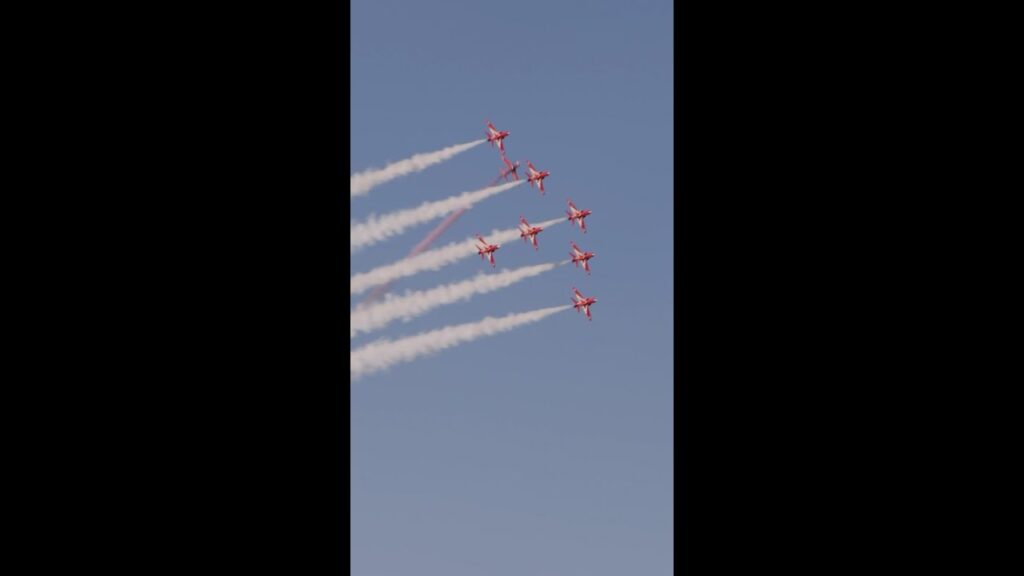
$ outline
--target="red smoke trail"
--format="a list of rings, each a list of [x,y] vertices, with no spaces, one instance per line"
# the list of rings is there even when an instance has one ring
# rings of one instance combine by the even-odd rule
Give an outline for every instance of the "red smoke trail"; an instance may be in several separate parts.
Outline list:
[[[409,252],[407,258],[414,256],[425,250],[449,227],[468,209],[461,208],[450,215]],[[372,292],[364,299],[361,305],[366,305],[378,300],[389,288],[392,282],[388,282],[374,288]]]
[[[407,255],[407,259],[424,251],[448,229],[467,209],[461,207],[450,215],[433,230],[426,235]],[[374,302],[384,295],[389,289],[392,282],[390,281],[384,284],[376,286],[371,292],[359,305],[362,306],[370,304]],[[501,178],[499,174],[488,186],[495,186]]]

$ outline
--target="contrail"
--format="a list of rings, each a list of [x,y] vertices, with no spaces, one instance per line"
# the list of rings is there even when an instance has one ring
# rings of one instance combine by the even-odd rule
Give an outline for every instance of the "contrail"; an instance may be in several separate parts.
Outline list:
[[[452,213],[433,230],[424,237],[409,253],[405,258],[410,258],[424,251],[452,225],[467,209],[461,208]],[[375,287],[373,291],[360,303],[360,306],[368,305],[377,300],[387,292],[390,286],[391,282],[386,282]],[[490,185],[494,185],[493,181]]]
[[[383,302],[369,307],[357,309],[351,313],[351,337],[355,337],[361,332],[370,332],[383,327],[396,319],[406,321],[424,314],[435,308],[463,300],[467,300],[478,294],[492,292],[551,270],[561,265],[568,264],[571,260],[522,267],[510,270],[505,270],[496,274],[480,273],[471,279],[440,286],[427,290],[413,292],[407,291],[404,295],[397,297],[390,296]]]
[[[415,208],[396,211],[379,217],[372,215],[363,223],[352,223],[350,229],[350,237],[351,251],[354,252],[363,247],[377,243],[402,232],[407,228],[443,216],[463,207],[469,207],[478,202],[519,185],[524,181],[519,181],[467,192],[438,201],[426,202]]]
[[[461,208],[451,214],[433,230],[424,237],[408,254],[407,258],[414,256],[424,251],[452,225],[468,208]],[[359,305],[364,306],[371,304],[376,301],[386,293],[390,289],[391,281],[386,283],[377,285],[371,292]],[[494,186],[504,178],[500,174],[490,182],[489,186]]]
[[[571,309],[573,305],[564,305],[520,313],[515,313],[498,318],[486,317],[480,321],[450,326],[391,341],[383,339],[370,343],[350,352],[351,364],[351,377],[354,381],[364,375],[385,369],[393,365],[435,353],[468,341],[510,330],[523,325],[535,322],[561,311]]]
[[[486,141],[486,138],[471,142],[451,146],[434,152],[415,154],[410,158],[392,163],[381,169],[369,169],[350,176],[350,198],[365,195],[374,187],[398,177],[420,171],[451,158]]]
[[[350,293],[353,295],[361,293],[376,285],[414,275],[425,270],[437,270],[468,256],[473,256],[477,254],[476,240],[471,238],[463,241],[453,242],[441,247],[421,253],[413,257],[405,259],[352,276],[350,280]],[[495,230],[486,236],[487,242],[500,244],[519,238],[520,232],[518,227],[501,231]],[[558,223],[567,221],[565,217],[560,217],[537,224],[546,229]]]

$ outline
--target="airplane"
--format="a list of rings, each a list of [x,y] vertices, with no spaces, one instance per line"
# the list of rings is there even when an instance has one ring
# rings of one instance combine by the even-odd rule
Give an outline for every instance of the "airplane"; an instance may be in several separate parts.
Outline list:
[[[529,238],[536,251],[538,247],[537,240],[537,234],[543,231],[543,228],[538,226],[530,226],[528,222],[521,215],[519,228],[521,233],[520,236],[525,242]]]
[[[588,260],[595,256],[595,253],[582,251],[574,242],[570,241],[573,251],[569,253],[575,266],[578,267],[580,262],[582,262],[584,270],[590,275],[590,270]]]
[[[501,170],[499,174],[499,178],[504,178],[506,182],[510,173],[517,182],[519,179],[517,172],[516,172],[520,164],[519,160],[512,164],[502,153],[502,159],[506,167],[506,168]]]
[[[597,301],[596,297],[585,297],[573,286],[574,297],[573,298],[573,306],[578,312],[582,309],[585,313],[589,321],[592,319],[589,307]]]
[[[577,223],[585,234],[586,232],[585,217],[591,214],[591,210],[587,209],[582,210],[578,210],[570,199],[568,203],[569,210],[567,210],[568,220],[572,223]]]
[[[534,182],[538,182],[540,190],[543,196],[544,190],[543,180],[551,173],[548,171],[537,171],[535,167],[527,160],[529,174],[528,177],[528,181],[531,187],[533,186]]]
[[[480,234],[476,234],[476,238],[481,244],[477,246],[478,250],[478,253],[481,257],[481,259],[488,258],[492,266],[492,268],[495,267],[494,252],[499,249],[500,246],[496,244],[494,245],[488,244],[484,238]]]
[[[504,153],[503,139],[509,135],[510,131],[499,131],[492,125],[490,121],[487,121],[487,141],[493,146],[496,141],[502,154]]]

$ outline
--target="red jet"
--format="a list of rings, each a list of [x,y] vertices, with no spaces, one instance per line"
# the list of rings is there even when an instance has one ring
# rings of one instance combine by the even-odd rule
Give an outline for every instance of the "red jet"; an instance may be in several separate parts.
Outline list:
[[[577,223],[585,234],[586,232],[586,227],[584,219],[591,214],[591,210],[587,209],[582,210],[578,210],[570,199],[568,203],[569,210],[567,210],[568,220],[572,223]]]
[[[521,233],[520,236],[526,242],[528,237],[536,251],[538,247],[537,240],[537,234],[543,231],[543,228],[538,226],[530,226],[528,222],[521,215],[519,228]]]
[[[496,141],[499,149],[502,153],[504,153],[503,139],[509,135],[510,131],[498,131],[488,120],[487,125],[487,141],[493,146]]]
[[[500,171],[499,178],[503,178],[507,181],[510,174],[517,182],[519,179],[517,172],[516,172],[520,164],[519,160],[512,164],[502,153],[502,159],[506,167]]]
[[[580,262],[582,262],[584,270],[590,275],[590,270],[588,260],[595,256],[595,253],[582,251],[574,242],[570,241],[573,249],[570,255],[575,266],[578,267]]]
[[[544,190],[543,180],[551,173],[548,171],[539,171],[527,160],[528,169],[529,173],[528,180],[532,188],[534,182],[538,182],[540,190],[543,196]]]
[[[590,306],[598,300],[594,297],[585,297],[573,286],[574,297],[573,298],[573,306],[578,312],[582,309],[585,313],[589,321],[592,320],[590,310]]]
[[[480,235],[476,233],[476,237],[479,243],[477,247],[478,249],[478,253],[481,257],[481,259],[487,258],[493,267],[495,267],[494,252],[499,249],[500,246],[496,244],[492,245],[487,243],[485,239]]]

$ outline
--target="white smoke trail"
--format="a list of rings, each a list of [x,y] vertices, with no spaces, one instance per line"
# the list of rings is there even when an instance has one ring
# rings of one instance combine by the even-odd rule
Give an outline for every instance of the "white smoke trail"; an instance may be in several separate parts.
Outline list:
[[[486,138],[471,142],[452,146],[434,152],[415,154],[410,158],[392,163],[381,169],[369,169],[350,176],[350,197],[366,195],[373,187],[404,175],[420,171],[451,158],[460,153],[476,146],[486,141]]]
[[[476,240],[471,238],[463,241],[453,242],[438,248],[373,269],[367,272],[353,275],[350,280],[350,294],[355,295],[361,293],[376,285],[417,274],[422,271],[437,270],[468,256],[477,255]],[[518,227],[501,231],[494,230],[485,237],[488,242],[499,244],[519,238],[520,232]],[[568,221],[563,217],[541,222],[538,226],[546,229],[558,223]]]
[[[468,341],[510,330],[523,325],[535,322],[561,311],[571,309],[573,305],[564,305],[520,313],[515,313],[498,318],[487,317],[479,321],[445,327],[392,341],[383,339],[370,343],[350,352],[351,364],[351,377],[354,381],[364,375],[385,369],[395,364],[411,361],[417,358],[435,353]]]
[[[371,245],[403,232],[406,228],[438,218],[460,208],[469,207],[478,202],[519,185],[525,181],[518,181],[474,191],[470,191],[438,201],[426,202],[415,208],[396,211],[379,217],[372,215],[363,223],[352,223],[350,227],[350,243],[352,252],[369,245]]]
[[[351,337],[355,337],[361,332],[370,332],[385,326],[394,320],[400,318],[404,321],[420,316],[435,308],[463,300],[468,300],[474,296],[498,290],[543,273],[572,261],[571,260],[522,267],[510,270],[505,270],[496,274],[480,273],[471,279],[440,286],[427,290],[413,292],[408,290],[403,296],[388,295],[384,301],[368,307],[358,309],[351,314]]]

